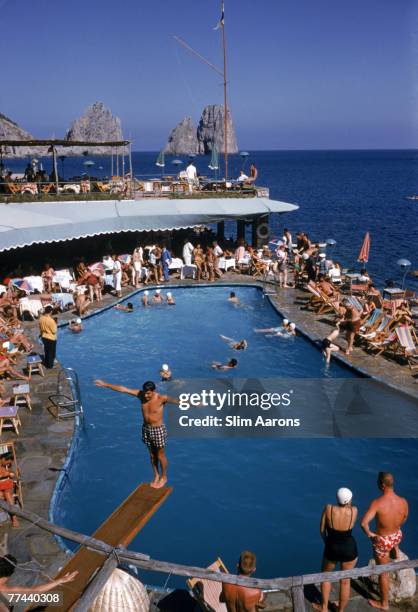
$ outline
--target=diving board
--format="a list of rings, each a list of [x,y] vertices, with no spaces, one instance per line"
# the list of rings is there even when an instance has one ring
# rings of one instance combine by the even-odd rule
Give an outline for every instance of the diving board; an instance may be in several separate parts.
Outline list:
[[[91,537],[102,541],[114,547],[121,546],[126,547],[165,501],[171,492],[173,487],[166,487],[159,489],[153,488],[149,485],[142,483],[106,520]],[[82,595],[94,575],[102,568],[106,561],[106,556],[93,551],[82,545],[55,578],[61,577],[68,572],[79,571],[74,581],[60,586],[57,590],[63,592],[64,600],[61,609],[67,611],[72,609]],[[49,606],[43,609],[52,612],[57,612],[57,607]]]

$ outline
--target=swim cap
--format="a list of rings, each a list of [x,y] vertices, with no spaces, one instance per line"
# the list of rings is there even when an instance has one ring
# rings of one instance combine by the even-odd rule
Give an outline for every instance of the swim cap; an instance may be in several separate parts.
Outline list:
[[[288,319],[283,319],[283,325],[288,325],[289,323]]]
[[[338,503],[341,505],[346,505],[351,502],[353,495],[350,489],[342,487],[338,490],[336,495]]]
[[[162,370],[164,371],[168,371],[169,370],[169,366],[167,364],[163,364],[162,366]]]
[[[155,293],[158,294],[160,294],[161,290],[160,289],[156,289]]]
[[[149,294],[149,290],[145,290],[144,293],[145,296],[148,296]]]
[[[83,322],[82,321],[81,318],[77,318],[76,320],[75,318],[75,323],[79,325]]]
[[[171,292],[167,292],[167,296],[168,298],[172,297],[172,293]]]
[[[309,254],[305,253],[303,253],[302,258],[305,260],[309,259]]]
[[[321,258],[325,258],[326,256],[326,254],[324,253],[320,253],[319,256]]]
[[[293,330],[295,330],[296,326],[295,323],[291,322],[293,323],[290,323],[289,327]]]

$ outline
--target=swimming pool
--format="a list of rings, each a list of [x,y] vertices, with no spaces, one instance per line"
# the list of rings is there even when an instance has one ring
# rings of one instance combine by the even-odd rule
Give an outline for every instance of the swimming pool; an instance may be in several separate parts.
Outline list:
[[[252,287],[235,288],[242,305],[238,308],[228,303],[229,288],[216,286],[172,289],[177,306],[140,307],[140,293],[129,299],[136,305],[131,315],[112,309],[87,319],[83,333],[75,336],[66,330],[60,332],[58,352],[62,364],[75,368],[79,374],[86,416],[78,449],[68,479],[55,511],[55,520],[67,527],[90,534],[139,483],[151,479],[147,451],[140,439],[140,410],[137,400],[93,386],[93,379],[99,378],[137,388],[147,379],[157,380],[161,364],[167,362],[178,379],[220,377],[210,366],[212,360],[224,361],[235,355],[239,359],[238,369],[223,376],[313,378],[334,377],[351,378],[356,374],[334,362],[327,370],[319,351],[302,337],[290,339],[270,338],[254,333],[254,329],[280,325],[279,316],[259,289]],[[319,517],[324,504],[333,501],[336,489],[343,485],[352,488],[361,513],[375,492],[376,473],[381,469],[394,471],[401,491],[410,500],[412,517],[418,507],[418,494],[415,483],[417,440],[319,439],[177,439],[172,437],[167,447],[170,483],[174,488],[173,493],[131,545],[132,549],[145,552],[154,558],[204,566],[220,555],[229,569],[234,569],[238,553],[244,548],[254,549],[258,556],[257,575],[267,577],[314,571],[320,567],[322,544],[318,534]],[[405,551],[411,555],[418,552],[412,546],[418,535],[418,528],[411,519],[405,529]],[[249,350],[234,355],[219,334],[249,341]],[[356,527],[362,563],[369,559],[369,543]],[[143,580],[161,584],[162,579],[145,575]],[[169,586],[184,584],[184,580],[171,578]]]

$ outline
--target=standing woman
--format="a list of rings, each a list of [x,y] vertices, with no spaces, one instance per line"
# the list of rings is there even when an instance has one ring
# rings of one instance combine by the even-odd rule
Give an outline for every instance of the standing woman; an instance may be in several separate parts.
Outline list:
[[[121,288],[122,276],[122,268],[121,263],[118,259],[116,255],[113,255],[112,258],[114,263],[113,264],[113,272],[114,288],[118,297],[122,296]]]
[[[197,272],[196,279],[198,281],[200,281],[202,276],[203,268],[205,261],[203,249],[201,248],[200,244],[197,244],[193,252],[193,261],[197,268]]]
[[[143,248],[139,246],[134,249],[132,256],[132,264],[133,268],[132,273],[132,283],[135,288],[139,288],[141,282],[142,276],[143,252]]]
[[[53,306],[47,305],[44,310],[44,314],[41,315],[39,319],[39,326],[42,342],[44,346],[44,364],[47,369],[53,368],[56,354],[57,330],[57,322],[52,318]]]
[[[325,544],[322,565],[322,572],[329,572],[334,570],[337,564],[341,563],[341,570],[348,570],[355,567],[358,557],[357,545],[352,533],[358,514],[357,508],[352,505],[352,492],[346,488],[340,488],[337,492],[337,505],[327,504],[321,516],[320,532]],[[339,612],[344,612],[349,602],[350,588],[350,579],[344,579],[340,581]],[[321,586],[322,604],[313,604],[314,609],[321,612],[327,612],[331,587],[331,582],[323,582]]]

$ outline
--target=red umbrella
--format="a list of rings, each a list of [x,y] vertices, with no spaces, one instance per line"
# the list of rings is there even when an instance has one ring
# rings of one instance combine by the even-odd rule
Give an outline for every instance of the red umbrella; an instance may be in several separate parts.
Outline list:
[[[369,232],[367,232],[364,238],[362,246],[358,257],[358,261],[363,263],[367,263],[369,259],[370,247],[370,237]]]

